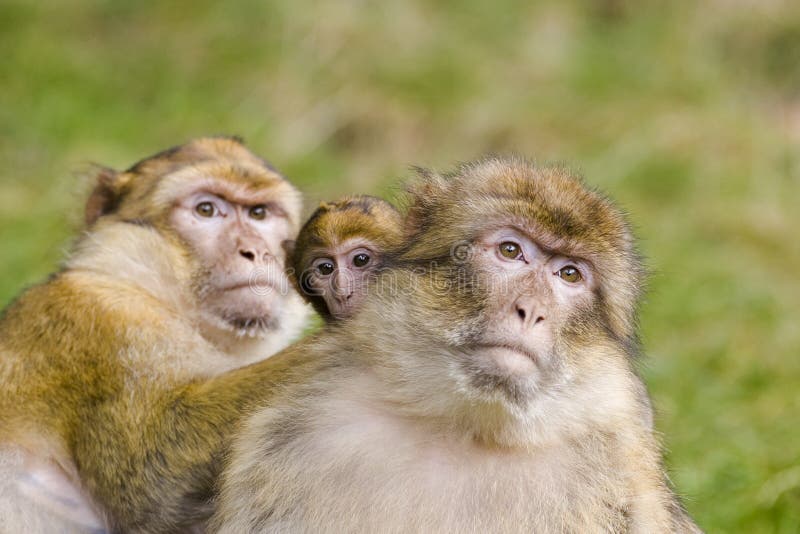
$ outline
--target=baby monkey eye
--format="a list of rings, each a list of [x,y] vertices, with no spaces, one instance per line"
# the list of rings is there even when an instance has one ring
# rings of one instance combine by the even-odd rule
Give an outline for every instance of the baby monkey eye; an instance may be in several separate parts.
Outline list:
[[[203,217],[209,218],[215,215],[215,207],[213,203],[208,201],[203,201],[205,202],[201,202],[195,206],[195,212],[199,215]]]
[[[258,220],[262,220],[266,218],[267,214],[267,207],[264,205],[258,205],[252,206],[249,210],[249,216],[254,219]]]
[[[566,266],[561,268],[556,274],[561,278],[567,282],[571,283],[575,283],[582,280],[582,276],[579,270],[575,266],[571,265]]]
[[[324,261],[326,262],[319,263],[316,268],[319,273],[325,276],[330,275],[334,271],[335,267],[333,263],[328,261]]]
[[[520,259],[522,254],[520,245],[514,242],[508,241],[504,241],[499,246],[499,251],[502,256],[508,259]]]
[[[364,267],[369,263],[371,259],[369,255],[365,253],[361,253],[354,256],[353,260],[353,264],[357,267]]]

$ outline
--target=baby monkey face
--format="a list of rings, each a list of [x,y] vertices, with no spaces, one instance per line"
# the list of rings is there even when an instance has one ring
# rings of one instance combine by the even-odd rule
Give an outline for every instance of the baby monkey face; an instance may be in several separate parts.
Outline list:
[[[337,246],[322,250],[315,254],[307,268],[307,284],[312,293],[323,298],[332,317],[338,319],[349,317],[357,310],[367,293],[369,278],[381,264],[381,257],[371,242],[361,239],[345,241]]]

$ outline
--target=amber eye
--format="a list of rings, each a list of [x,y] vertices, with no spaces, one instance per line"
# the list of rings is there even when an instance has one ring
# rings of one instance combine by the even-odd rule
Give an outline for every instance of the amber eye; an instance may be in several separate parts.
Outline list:
[[[360,253],[353,257],[353,264],[357,267],[364,267],[369,263],[371,259],[369,255],[365,253]]]
[[[502,242],[499,246],[499,251],[502,256],[508,259],[519,259],[521,255],[521,247],[516,243],[509,241],[505,241],[507,242]]]
[[[566,266],[561,268],[557,273],[558,276],[567,282],[571,283],[575,283],[582,280],[582,276],[579,270],[575,266],[571,265]]]
[[[204,201],[196,205],[195,212],[199,215],[203,217],[209,218],[214,216],[215,212],[215,207],[213,203],[208,201]]]
[[[319,263],[316,267],[317,271],[321,274],[325,276],[330,275],[334,271],[335,267],[333,263],[329,261]]]
[[[266,218],[267,214],[267,209],[265,205],[257,205],[250,208],[249,212],[249,216],[254,219],[258,220],[262,220]]]

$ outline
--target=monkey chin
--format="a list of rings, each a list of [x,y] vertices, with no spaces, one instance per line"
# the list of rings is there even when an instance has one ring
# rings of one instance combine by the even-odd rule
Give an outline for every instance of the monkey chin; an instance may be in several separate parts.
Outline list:
[[[283,309],[287,306],[280,295],[273,291],[265,294],[258,294],[247,288],[239,288],[218,293],[211,298],[207,298],[204,320],[217,329],[230,332],[239,337],[262,338],[281,328],[281,321],[270,311]]]
[[[473,348],[470,352],[464,370],[468,376],[470,385],[477,390],[493,399],[497,399],[498,395],[506,401],[518,407],[526,405],[542,387],[542,383],[546,378],[537,356],[529,351],[505,345],[480,345]]]

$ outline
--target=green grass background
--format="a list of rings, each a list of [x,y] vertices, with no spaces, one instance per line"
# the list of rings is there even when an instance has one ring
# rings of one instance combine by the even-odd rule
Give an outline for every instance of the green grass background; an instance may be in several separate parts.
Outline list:
[[[800,3],[779,0],[651,1],[329,1],[53,1],[5,0],[0,5],[0,305],[56,267],[80,221],[85,181],[72,173],[90,160],[122,168],[158,150],[206,133],[238,133],[304,190],[309,204],[348,192],[392,194],[412,163],[444,169],[489,151],[516,151],[541,160],[567,161],[628,209],[654,273],[643,311],[644,374],[653,394],[672,478],[691,512],[708,532],[797,532],[800,528],[800,88]]]

